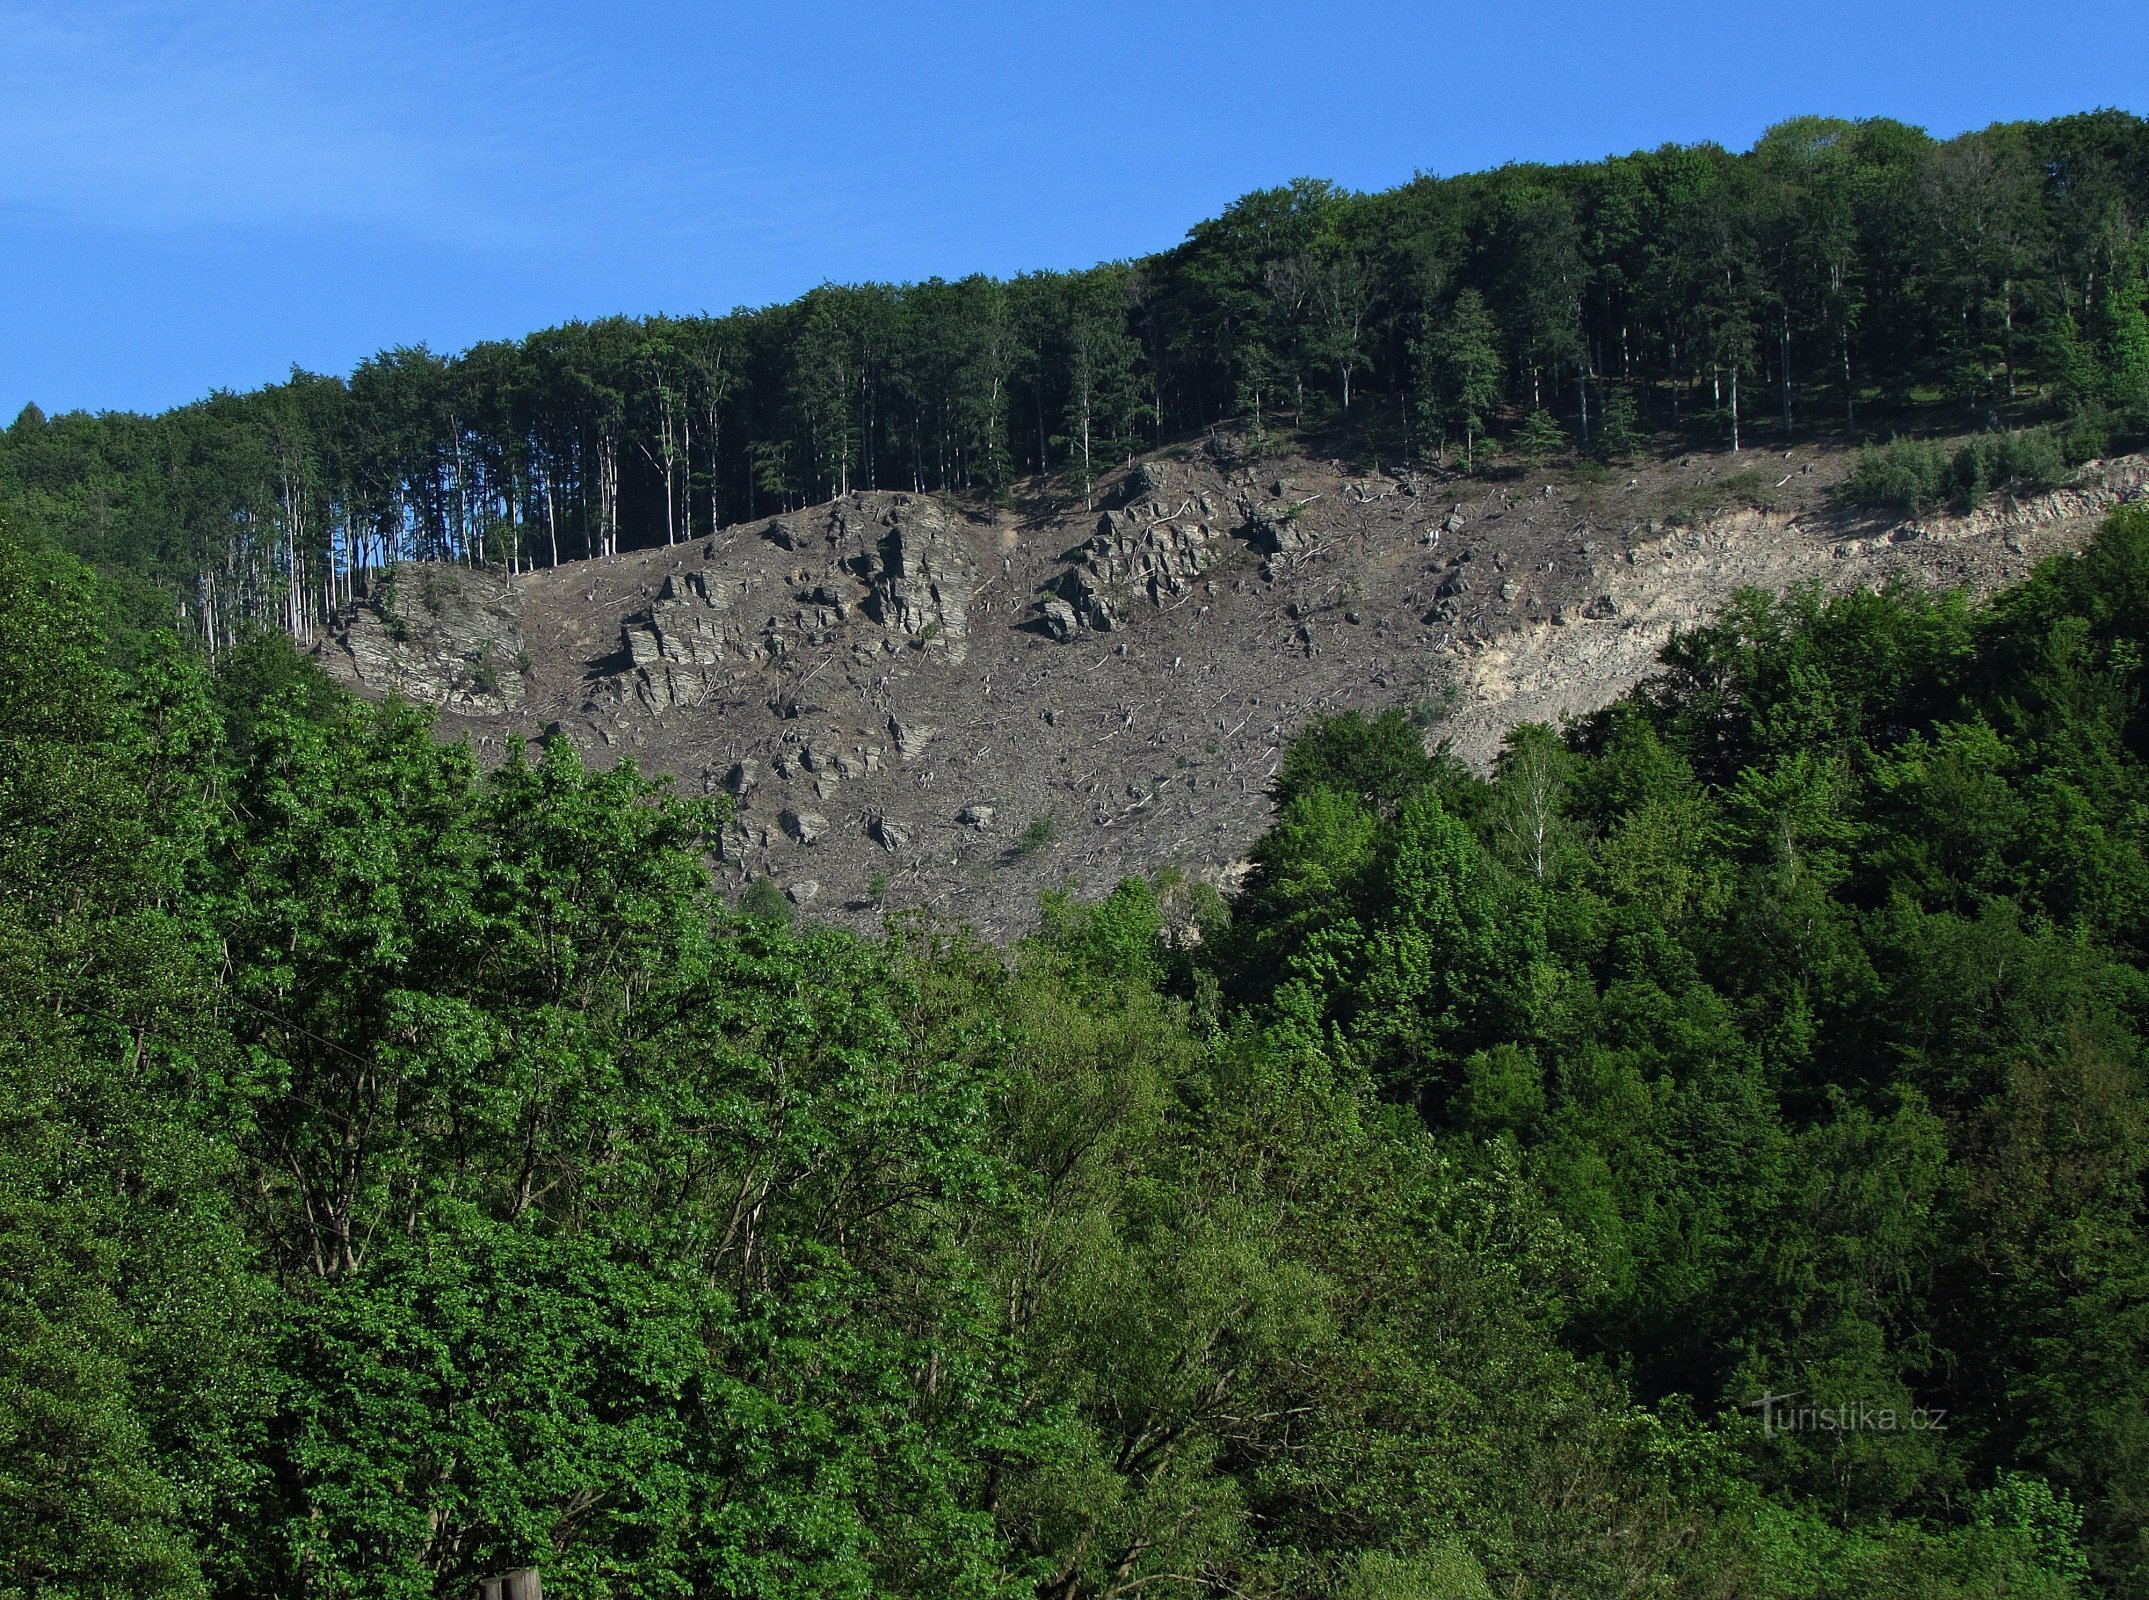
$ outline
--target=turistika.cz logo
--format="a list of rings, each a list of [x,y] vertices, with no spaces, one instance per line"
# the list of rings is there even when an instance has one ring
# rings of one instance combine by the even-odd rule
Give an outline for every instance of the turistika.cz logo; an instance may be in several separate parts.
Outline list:
[[[1827,1406],[1818,1403],[1796,1404],[1807,1392],[1795,1391],[1782,1394],[1767,1394],[1745,1405],[1761,1412],[1766,1437],[1795,1433],[1889,1433],[1946,1431],[1947,1407],[1916,1407],[1905,1410],[1857,1399]]]

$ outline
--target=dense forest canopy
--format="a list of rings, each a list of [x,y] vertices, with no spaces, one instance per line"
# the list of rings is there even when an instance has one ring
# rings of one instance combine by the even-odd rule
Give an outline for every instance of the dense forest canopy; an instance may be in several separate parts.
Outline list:
[[[0,530],[0,1597],[461,1597],[481,1575],[533,1563],[560,1597],[1212,1596],[1246,1600],[1646,1595],[1811,1600],[2149,1596],[2149,782],[2149,510],[1988,604],[1908,594],[1749,600],[1671,647],[1659,677],[1582,728],[1520,728],[1485,779],[1427,749],[1403,714],[1320,722],[1290,746],[1254,878],[1230,905],[1169,877],[1048,901],[1037,935],[1004,952],[916,919],[873,941],[724,906],[704,865],[721,802],[679,800],[632,768],[590,772],[564,740],[483,767],[409,706],[347,698],[269,630],[207,662],[169,633],[112,667],[96,579],[70,555]]]
[[[412,557],[536,565],[682,539],[769,511],[873,486],[1004,496],[1018,480],[1045,473],[1074,495],[1136,447],[1234,418],[1255,432],[1347,425],[1354,447],[1388,459],[1481,459],[1480,438],[1521,425],[1583,444],[1673,427],[1727,445],[1819,427],[1883,433],[1922,413],[1969,424],[2062,419],[2080,456],[2149,430],[2149,122],[2112,110],[1936,140],[1903,123],[1804,118],[1775,127],[1744,155],[1701,144],[1559,167],[1521,165],[1357,195],[1311,179],[1245,196],[1169,252],[1078,272],[816,289],[793,303],[711,317],[606,318],[442,356],[421,348],[386,351],[344,378],[310,374],[155,416],[24,413],[0,438],[0,501],[108,574],[129,574],[137,612],[184,610],[189,627],[220,649],[260,621],[301,633],[371,568]]]

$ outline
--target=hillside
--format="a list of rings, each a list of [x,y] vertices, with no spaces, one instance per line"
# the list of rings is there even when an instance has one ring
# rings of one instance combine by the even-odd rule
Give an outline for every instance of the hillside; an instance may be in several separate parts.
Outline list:
[[[1068,784],[1075,749],[1135,754],[1185,782],[1139,731],[1249,717],[1218,749],[1276,808],[1228,905],[1139,879],[1047,905],[1033,936],[999,945],[904,921],[871,938],[720,902],[704,849],[720,810],[550,744],[485,761],[406,701],[343,694],[272,637],[210,663],[172,639],[113,669],[97,581],[63,553],[0,536],[0,1570],[20,1594],[246,1600],[307,1593],[448,1600],[519,1567],[564,1597],[1360,1600],[1625,1595],[1677,1600],[2142,1600],[2149,1595],[2149,1077],[2149,700],[2149,505],[2113,511],[2093,540],[1982,603],[1904,593],[1733,607],[1573,740],[1525,732],[1488,778],[1431,758],[1405,718],[1328,718],[1274,749],[1248,730],[1378,664],[1437,660],[1437,627],[1363,592],[1290,619],[1348,573],[1463,574],[1445,630],[1480,641],[1457,670],[1556,671],[1555,640],[1598,668],[1732,575],[1810,567],[1977,578],[2073,532],[2094,488],[1982,522],[1865,530],[1796,504],[1639,539],[1623,579],[1556,587],[1517,534],[1573,535],[1562,487],[1495,509],[1364,486],[1332,524],[1333,483],[1302,464],[1251,485],[1276,577],[1217,509],[1211,562],[1190,517],[1137,523],[1166,601],[1115,579],[1059,641],[1024,629],[1027,586],[1074,570],[1059,528],[967,523],[929,501],[851,501],[659,561],[636,557],[491,594],[449,569],[401,569],[347,636],[352,660],[472,702],[490,741],[580,691],[562,722],[607,755],[732,741],[770,757],[744,815],[757,827],[813,794],[830,832],[754,858],[784,872],[865,849],[834,820],[903,798],[934,828],[991,774]],[[1137,817],[1090,824],[979,880],[998,896],[1054,855],[1171,847],[1210,791],[1173,789]],[[1130,503],[1200,506],[1192,461],[1151,463]],[[1119,735],[1104,721],[1135,671],[1161,704]],[[1482,699],[1455,719],[1478,739],[1521,703]],[[913,840],[920,890],[969,881]],[[890,707],[836,708],[874,665]],[[1674,480],[1647,490],[1665,508],[1714,499]],[[2099,469],[2134,493],[2141,462]]]
[[[1962,515],[1901,520],[1857,510],[1838,493],[1851,458],[1839,448],[1697,453],[1622,471],[1541,469],[1491,483],[1422,471],[1402,477],[1302,457],[1242,460],[1230,434],[1141,458],[1103,480],[1097,506],[986,513],[930,496],[866,492],[694,541],[509,577],[434,563],[403,566],[336,618],[319,654],[346,683],[443,705],[446,728],[497,754],[510,737],[566,736],[598,767],[627,756],[692,792],[732,792],[740,813],[723,838],[722,880],[734,891],[766,875],[816,915],[871,926],[887,910],[926,905],[1003,939],[1031,926],[1040,890],[1071,883],[1097,893],[1126,875],[1172,870],[1228,885],[1272,815],[1267,792],[1283,742],[1319,713],[1406,706],[1472,765],[1486,767],[1512,725],[1593,711],[1631,688],[1675,629],[1708,619],[1739,587],[1852,589],[1893,581],[1986,591],[2088,537],[2105,508],[2143,494],[2149,463],[2137,455],[2089,464],[2075,487]]]

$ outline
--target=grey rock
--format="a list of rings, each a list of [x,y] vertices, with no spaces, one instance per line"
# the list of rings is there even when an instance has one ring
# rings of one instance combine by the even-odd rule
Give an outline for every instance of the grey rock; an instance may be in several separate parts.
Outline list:
[[[1142,462],[1129,474],[1125,484],[1124,500],[1129,503],[1163,494],[1168,486],[1166,470],[1161,462]]]
[[[809,845],[827,832],[828,824],[826,817],[815,812],[787,809],[780,813],[779,824],[787,834],[802,844]]]
[[[646,613],[623,623],[622,642],[632,664],[634,695],[654,712],[672,706],[696,706],[707,702],[710,692],[709,669],[726,659],[760,654],[762,648],[730,625],[729,611],[752,588],[749,580],[695,571],[668,574]]]
[[[1182,523],[1169,514],[1166,501],[1102,514],[1096,534],[1083,546],[1083,566],[1074,569],[1060,584],[1060,591],[1079,613],[1085,612],[1085,597],[1102,594],[1105,584],[1124,591],[1143,592],[1158,606],[1188,590],[1195,579],[1212,567],[1216,558],[1214,532],[1204,523]]]
[[[1054,595],[1043,601],[1040,607],[1046,627],[1054,638],[1063,641],[1071,637],[1077,625],[1077,616],[1075,610],[1064,598]]]
[[[967,610],[976,575],[965,544],[934,502],[899,495],[887,515],[889,530],[878,542],[868,609],[883,626],[909,635],[916,645],[944,653],[950,663],[961,664],[968,650]]]
[[[794,905],[802,907],[810,903],[817,897],[820,886],[817,880],[803,878],[785,887],[785,895]]]
[[[922,754],[938,730],[935,725],[920,723],[906,723],[891,717],[889,727],[899,756],[907,762]]]
[[[1310,541],[1300,522],[1285,509],[1270,505],[1256,503],[1248,507],[1244,533],[1248,541],[1257,552],[1272,557],[1305,549]]]
[[[750,759],[743,759],[734,763],[723,779],[723,787],[736,798],[744,800],[759,786],[762,776],[760,764]]]
[[[985,804],[971,804],[965,806],[958,812],[956,820],[963,825],[982,831],[989,828],[995,815],[995,807]]]
[[[357,688],[397,692],[417,701],[465,712],[498,713],[521,706],[527,688],[522,674],[521,593],[502,576],[450,564],[410,563],[396,569],[393,579],[377,575],[351,611],[340,616],[323,654],[330,673]]]
[[[873,816],[868,825],[869,835],[885,850],[892,854],[900,851],[908,845],[909,837],[907,830],[883,814]]]

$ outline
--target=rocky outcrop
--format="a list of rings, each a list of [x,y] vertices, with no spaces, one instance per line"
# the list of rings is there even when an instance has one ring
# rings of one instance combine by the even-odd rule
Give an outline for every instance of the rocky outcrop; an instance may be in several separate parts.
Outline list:
[[[1067,615],[1080,625],[1099,632],[1109,631],[1119,623],[1120,616],[1104,584],[1090,566],[1072,568],[1060,580],[1058,598]],[[1052,608],[1049,598],[1045,605],[1045,616],[1057,637],[1067,638],[1072,629],[1054,625],[1061,621],[1061,613]]]
[[[329,634],[315,650],[330,674],[356,688],[397,693],[420,702],[478,714],[517,710],[524,700],[526,658],[520,626],[520,602],[508,577],[447,564],[405,563],[375,574],[354,605],[333,620]]]
[[[897,496],[883,518],[888,530],[877,542],[869,606],[875,620],[957,665],[965,659],[969,644],[968,611],[977,576],[966,542],[934,502],[913,496]]]
[[[1271,558],[1293,555],[1308,549],[1312,542],[1309,527],[1300,523],[1298,507],[1286,502],[1249,501],[1244,504],[1243,536],[1256,551]]]
[[[784,832],[801,844],[810,845],[827,833],[828,825],[826,817],[814,812],[786,808],[779,816],[779,824]]]
[[[1107,632],[1124,622],[1124,606],[1144,600],[1159,608],[1185,597],[1218,560],[1213,497],[1184,490],[1174,494],[1171,471],[1160,463],[1145,463],[1130,474],[1128,502],[1101,515],[1095,532],[1078,551],[1077,563],[1062,574],[1035,607],[1048,634],[1057,639],[1069,639],[1078,627]]]
[[[593,705],[616,707],[637,701],[652,711],[712,704],[741,673],[763,668],[786,669],[804,653],[832,646],[864,653],[912,648],[950,665],[962,664],[971,646],[970,605],[978,577],[967,532],[936,500],[905,494],[872,493],[774,519],[752,530],[776,549],[805,559],[790,571],[778,606],[767,611],[757,597],[768,593],[773,575],[734,538],[709,540],[699,551],[701,566],[683,549],[647,608],[623,620],[616,662],[589,691]]]
[[[1145,595],[1158,606],[1190,592],[1196,580],[1212,568],[1216,560],[1216,536],[1195,498],[1187,497],[1176,509],[1160,499],[1103,514],[1097,534],[1087,544],[1087,569],[1101,582]]]
[[[731,620],[736,607],[752,592],[750,582],[704,569],[679,571],[668,575],[646,614],[623,624],[622,643],[636,681],[635,696],[653,707],[699,705],[709,697],[710,669],[729,657],[742,658],[755,652]]]

